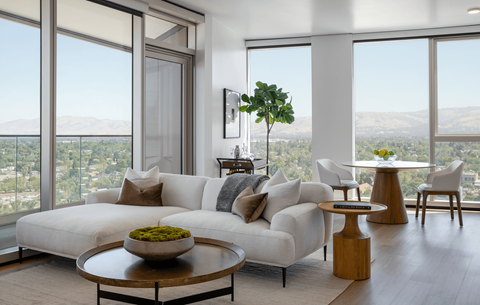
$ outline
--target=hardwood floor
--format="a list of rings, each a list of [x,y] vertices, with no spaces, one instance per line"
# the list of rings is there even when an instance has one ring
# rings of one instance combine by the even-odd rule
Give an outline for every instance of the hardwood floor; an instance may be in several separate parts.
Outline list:
[[[397,225],[384,225],[367,222],[363,216],[359,222],[360,228],[370,233],[372,239],[371,246],[372,258],[376,259],[371,267],[371,279],[355,282],[331,304],[442,304],[446,305],[461,304],[480,304],[480,212],[463,211],[464,221],[464,228],[459,226],[456,211],[455,219],[451,221],[449,210],[427,210],[425,226],[421,227],[421,217],[415,218],[415,209],[407,209],[409,223]],[[335,216],[334,233],[343,229],[344,218]]]
[[[448,305],[471,304],[480,304],[480,212],[463,211],[464,228],[459,227],[456,211],[455,220],[451,221],[449,210],[427,210],[425,226],[421,227],[421,218],[414,218],[415,209],[407,209],[409,223],[400,225],[385,225],[366,222],[364,215],[359,218],[359,225],[362,230],[370,233],[372,239],[371,244],[372,258],[376,259],[372,264],[371,279],[355,282],[331,304],[337,305],[342,304],[376,304],[381,305],[400,304]],[[12,272],[44,263],[53,257],[49,255],[42,255],[26,259],[23,264],[13,263],[0,266],[0,276]],[[343,230],[344,219],[343,215],[335,215],[334,232]],[[333,248],[332,241],[327,247],[330,253]]]

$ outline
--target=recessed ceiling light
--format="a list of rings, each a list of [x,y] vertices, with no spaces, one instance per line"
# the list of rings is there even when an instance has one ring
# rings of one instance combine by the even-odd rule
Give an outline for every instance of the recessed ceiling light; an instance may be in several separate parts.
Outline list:
[[[467,11],[469,15],[470,14],[475,14],[480,13],[480,8],[474,8],[470,9]]]

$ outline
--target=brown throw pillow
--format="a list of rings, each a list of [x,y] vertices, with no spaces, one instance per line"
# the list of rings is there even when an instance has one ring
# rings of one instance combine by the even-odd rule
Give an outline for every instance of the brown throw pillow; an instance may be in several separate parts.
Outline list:
[[[132,182],[126,178],[125,179],[120,198],[115,204],[129,205],[142,206],[162,206],[162,197],[163,183],[158,184],[147,188],[142,190]]]
[[[268,193],[255,194],[250,186],[249,186],[238,195],[234,202],[232,206],[232,213],[240,216],[244,219],[246,223],[250,223],[254,221],[259,218],[265,208],[267,203]]]

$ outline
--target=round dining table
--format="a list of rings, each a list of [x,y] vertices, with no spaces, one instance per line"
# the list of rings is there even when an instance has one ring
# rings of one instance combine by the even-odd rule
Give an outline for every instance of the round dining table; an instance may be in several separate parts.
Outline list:
[[[376,172],[370,201],[386,205],[388,209],[382,213],[367,215],[367,221],[384,224],[403,224],[408,223],[408,218],[404,201],[398,173],[402,171],[415,170],[429,168],[434,168],[435,164],[420,162],[412,162],[396,161],[390,164],[379,163],[376,161],[356,161],[352,162],[343,162],[342,166],[358,168]]]

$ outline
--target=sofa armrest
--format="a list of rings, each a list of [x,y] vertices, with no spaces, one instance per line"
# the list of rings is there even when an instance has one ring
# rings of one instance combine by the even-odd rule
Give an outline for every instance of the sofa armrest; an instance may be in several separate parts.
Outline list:
[[[118,199],[120,192],[121,188],[114,188],[112,189],[104,190],[91,193],[87,195],[85,202],[85,204],[106,203],[112,203],[112,204],[118,201]]]
[[[272,230],[285,232],[290,234],[294,237],[295,245],[295,260],[300,259],[324,246],[331,239],[333,228],[333,215],[318,208],[316,203],[309,203],[298,204],[287,208],[274,215],[272,221],[270,228]]]
[[[326,201],[333,201],[334,199],[333,189],[328,185],[323,183],[315,182],[301,182],[301,195],[298,203],[304,203],[308,202],[313,203],[320,203]]]

